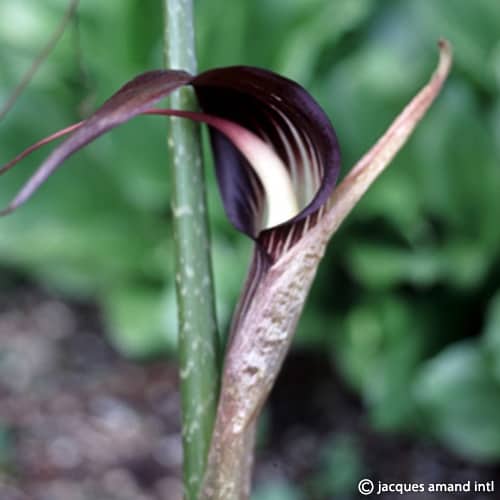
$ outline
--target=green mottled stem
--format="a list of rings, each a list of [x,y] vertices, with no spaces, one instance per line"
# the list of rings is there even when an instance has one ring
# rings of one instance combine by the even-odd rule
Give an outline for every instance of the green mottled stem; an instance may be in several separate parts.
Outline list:
[[[193,122],[171,117],[168,143],[172,170],[173,192],[172,202],[174,235],[176,254],[176,284],[179,320],[179,346],[184,462],[184,476],[185,496],[186,500],[197,500],[207,458],[216,410],[219,380],[219,343],[216,323],[206,204],[206,199],[199,126]],[[174,69],[182,69],[194,74],[197,70],[194,44],[192,0],[164,0],[165,22],[165,53],[166,67]],[[182,88],[171,97],[171,108],[196,111],[197,105],[195,96],[191,88]]]

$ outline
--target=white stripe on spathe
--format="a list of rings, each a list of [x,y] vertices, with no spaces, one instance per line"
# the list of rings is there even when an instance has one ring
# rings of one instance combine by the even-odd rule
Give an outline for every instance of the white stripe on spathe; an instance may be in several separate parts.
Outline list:
[[[261,231],[281,224],[297,215],[299,211],[296,195],[290,174],[279,156],[272,147],[256,134],[236,123],[217,116],[204,113],[167,109],[152,109],[145,112],[145,114],[152,114],[181,117],[191,119],[211,126],[226,136],[247,160],[262,184],[267,203],[266,217]]]
[[[229,138],[251,165],[262,184],[265,193],[267,204],[267,215],[263,229],[276,226],[294,217],[299,211],[297,200],[289,172],[276,152],[263,140],[247,129],[233,122],[219,118],[211,117],[207,123],[217,129]]]

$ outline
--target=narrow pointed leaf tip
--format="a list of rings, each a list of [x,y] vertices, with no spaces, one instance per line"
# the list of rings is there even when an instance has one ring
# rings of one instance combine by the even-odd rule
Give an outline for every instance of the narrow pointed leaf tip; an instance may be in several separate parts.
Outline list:
[[[430,80],[408,104],[387,130],[374,145],[352,168],[335,190],[325,206],[325,214],[321,229],[329,238],[361,198],[370,186],[387,167],[409,138],[439,94],[447,78],[451,68],[453,59],[452,48],[448,41],[442,39],[438,41],[439,51],[439,62]]]
[[[328,118],[311,96],[296,83],[269,71],[252,67],[239,66],[210,70],[194,77],[182,71],[153,71],[140,75],[126,84],[86,120],[60,131],[33,145],[0,169],[0,173],[4,173],[33,151],[47,143],[69,133],[69,137],[53,150],[1,215],[5,215],[22,205],[69,156],[108,131],[140,114],[163,114],[188,118],[207,123],[210,129],[218,182],[227,215],[236,228],[257,240],[264,251],[272,260],[294,242],[303,231],[315,224],[319,211],[333,190],[340,169],[340,157],[337,139]],[[186,84],[193,85],[204,113],[189,113],[172,110],[156,110],[151,107],[162,98]]]
[[[447,42],[441,40],[439,64],[432,78],[416,95],[375,144],[350,171],[321,208],[321,217],[288,252],[284,253],[257,281],[261,264],[257,253],[232,326],[232,335],[226,351],[221,393],[201,498],[205,499],[240,498],[241,477],[245,472],[254,442],[250,439],[263,406],[275,382],[292,341],[295,329],[328,242],[336,230],[365,192],[403,146],[439,94],[451,67],[451,48]],[[304,222],[300,222],[294,228],[293,236]],[[217,496],[212,492],[223,492]]]

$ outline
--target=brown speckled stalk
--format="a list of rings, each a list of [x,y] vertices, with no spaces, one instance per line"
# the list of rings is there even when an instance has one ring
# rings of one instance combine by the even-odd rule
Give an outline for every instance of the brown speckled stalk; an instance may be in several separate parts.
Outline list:
[[[430,81],[413,99],[374,146],[352,169],[330,198],[320,222],[304,234],[300,240],[274,263],[259,284],[252,301],[233,338],[225,361],[221,394],[201,500],[247,500],[250,493],[250,468],[253,458],[253,439],[256,421],[278,374],[293,337],[294,331],[322,256],[331,237],[368,188],[390,163],[393,158],[403,146],[439,93],[451,66],[451,49],[443,40],[440,44],[440,61],[436,71]]]

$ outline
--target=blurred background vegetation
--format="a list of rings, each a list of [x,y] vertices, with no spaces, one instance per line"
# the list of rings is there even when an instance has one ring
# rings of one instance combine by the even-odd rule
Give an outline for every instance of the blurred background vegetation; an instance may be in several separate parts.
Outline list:
[[[455,65],[447,87],[404,150],[352,214],[331,243],[300,324],[294,349],[328,354],[347,386],[361,398],[373,429],[436,440],[464,460],[492,464],[500,462],[500,7],[498,0],[236,0],[196,2],[199,69],[236,64],[259,65],[282,73],[304,85],[327,111],[338,134],[343,154],[343,174],[368,148],[428,77],[437,60],[436,39],[446,36],[454,46]],[[26,206],[13,216],[0,220],[0,277],[3,294],[8,294],[14,276],[22,276],[70,298],[99,303],[111,343],[125,356],[142,360],[175,353],[176,319],[170,233],[168,168],[165,150],[165,126],[160,118],[142,117],[104,137],[71,159]],[[85,116],[127,80],[140,72],[162,66],[161,0],[124,0],[117,2],[82,0],[77,18],[0,127],[0,162],[7,161],[30,143]],[[54,29],[68,3],[63,0],[0,0],[0,103],[5,101]],[[207,153],[207,169],[219,322],[226,329],[246,268],[250,243],[232,229],[223,214]],[[359,465],[352,439],[347,437],[325,459],[329,467],[357,480]],[[47,152],[43,150],[0,180],[0,201],[3,206]],[[287,491],[284,485],[283,498],[301,498],[299,490]],[[323,481],[326,491],[339,487]]]

